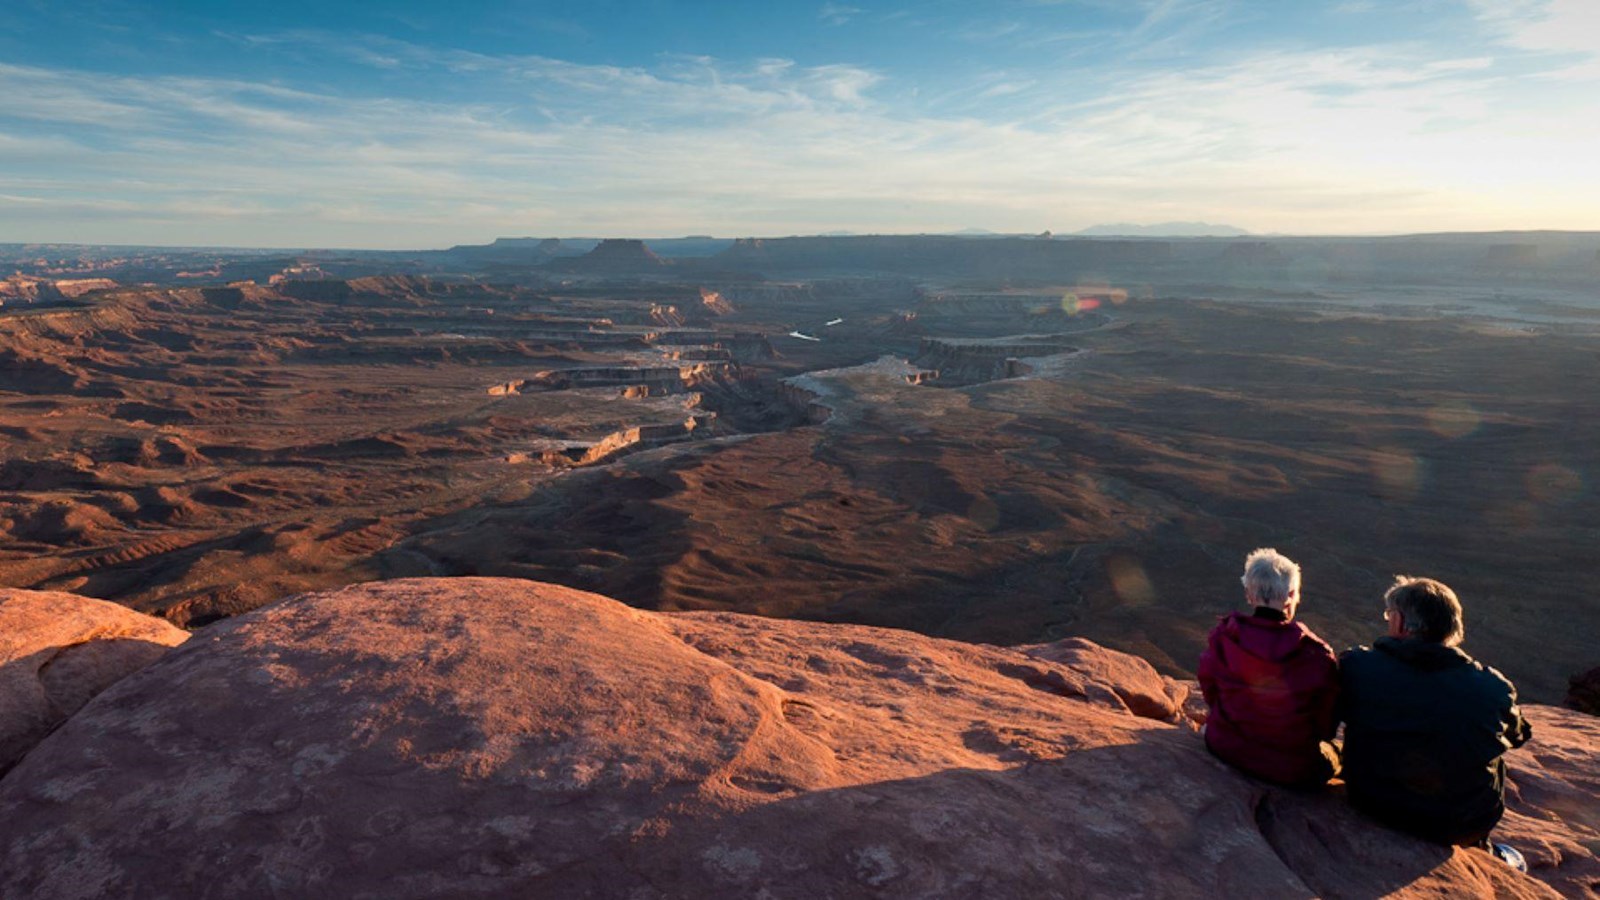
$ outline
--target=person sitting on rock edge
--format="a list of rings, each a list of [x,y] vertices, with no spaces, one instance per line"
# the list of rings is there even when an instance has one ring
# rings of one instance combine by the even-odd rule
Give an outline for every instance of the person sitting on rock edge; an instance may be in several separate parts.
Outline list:
[[[1380,821],[1435,843],[1482,847],[1516,865],[1508,855],[1516,852],[1489,844],[1487,836],[1503,815],[1506,768],[1502,754],[1529,741],[1532,730],[1518,708],[1515,688],[1499,671],[1479,663],[1459,648],[1464,632],[1462,606],[1452,589],[1433,579],[1399,576],[1383,597],[1388,635],[1342,654],[1340,716],[1345,723],[1344,776],[1351,805]]]
[[[1338,751],[1329,743],[1337,726],[1335,710],[1339,687],[1336,658],[1330,646],[1304,625],[1294,620],[1301,594],[1300,566],[1272,549],[1263,547],[1247,556],[1242,583],[1252,612],[1231,612],[1212,630],[1198,667],[1198,677],[1209,712],[1204,734],[1207,747],[1217,757],[1248,774],[1283,785],[1312,787],[1324,784],[1338,772]]]

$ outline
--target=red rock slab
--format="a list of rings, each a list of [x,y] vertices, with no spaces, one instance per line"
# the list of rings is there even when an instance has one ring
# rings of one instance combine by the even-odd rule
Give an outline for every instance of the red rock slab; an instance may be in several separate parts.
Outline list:
[[[1089,683],[1090,673],[1119,668],[1084,644],[1070,665],[1012,650],[926,638],[915,633],[709,613],[650,613],[571,589],[509,579],[398,580],[297,597],[220,624],[98,696],[0,782],[0,897],[73,897],[965,897],[1462,895],[1553,896],[1552,889],[1477,852],[1430,847],[1367,823],[1331,794],[1292,795],[1249,780],[1209,756],[1190,728],[1131,714],[1115,684]]]
[[[1600,796],[1600,718],[1556,707],[1533,705],[1523,707],[1533,729],[1533,738],[1527,745],[1509,754],[1508,811],[1493,839],[1510,843],[1525,855],[1532,873],[1570,897],[1600,897]]]
[[[1037,658],[1057,662],[1080,673],[1087,684],[1109,686],[1122,706],[1134,715],[1191,726],[1197,730],[1204,721],[1204,702],[1196,683],[1161,676],[1149,662],[1137,656],[1109,649],[1082,638],[1069,638],[1047,644],[1018,648]]]

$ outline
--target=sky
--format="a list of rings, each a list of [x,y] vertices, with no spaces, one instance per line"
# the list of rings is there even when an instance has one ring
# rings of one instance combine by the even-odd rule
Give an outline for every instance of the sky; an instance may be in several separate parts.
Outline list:
[[[452,3],[281,0],[265,3],[4,0],[0,5],[0,241],[416,249],[485,242],[499,236],[770,236],[832,232],[1073,231],[1099,223],[1216,222],[1263,233],[1362,234],[1519,229],[1600,229],[1600,0],[1062,0],[750,2],[456,0]]]

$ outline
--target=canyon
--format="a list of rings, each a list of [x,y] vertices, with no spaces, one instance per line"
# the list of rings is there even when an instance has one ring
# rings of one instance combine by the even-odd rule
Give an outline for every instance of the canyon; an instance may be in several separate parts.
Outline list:
[[[1532,233],[1378,239],[1054,239],[905,237],[656,242],[533,239],[410,254],[185,252],[16,258],[26,278],[106,278],[119,283],[70,298],[8,306],[0,320],[0,584],[103,598],[197,629],[296,592],[401,576],[506,576],[560,583],[654,610],[719,610],[903,628],[942,638],[1012,645],[1080,636],[1146,658],[1167,676],[1187,677],[1209,625],[1237,601],[1236,566],[1250,548],[1274,545],[1306,565],[1305,620],[1337,646],[1372,640],[1380,592],[1395,573],[1434,575],[1457,587],[1468,607],[1468,646],[1541,702],[1560,702],[1570,676],[1596,665],[1588,637],[1600,621],[1585,563],[1596,517],[1596,396],[1583,387],[1595,357],[1594,236]]]
[[[667,243],[520,239],[413,255],[66,249],[18,265],[0,322],[0,862],[4,896],[1044,896],[1253,894],[1279,896],[1600,896],[1594,592],[1600,398],[1587,384],[1600,353],[1600,315],[1590,235],[1501,235],[1395,241],[818,238]],[[1348,808],[1339,783],[1316,794],[1275,789],[1229,769],[1205,752],[1193,668],[1206,631],[1239,601],[1239,562],[1255,546],[1275,546],[1305,566],[1302,619],[1338,648],[1381,634],[1381,593],[1396,572],[1441,577],[1464,598],[1469,651],[1516,681],[1536,737],[1509,756],[1508,815],[1496,834],[1527,856],[1526,876],[1473,849],[1430,847],[1377,826]]]

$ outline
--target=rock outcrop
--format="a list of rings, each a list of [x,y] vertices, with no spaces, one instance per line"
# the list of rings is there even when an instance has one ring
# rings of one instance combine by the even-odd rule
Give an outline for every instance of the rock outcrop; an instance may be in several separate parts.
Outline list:
[[[0,588],[0,773],[4,773],[43,738],[97,694],[121,678],[151,662],[188,638],[188,633],[164,621],[109,602],[63,593],[30,591]]]
[[[634,239],[604,239],[585,255],[571,259],[560,259],[547,263],[546,267],[557,271],[588,274],[647,274],[661,270],[668,263],[653,252],[643,241]]]
[[[0,308],[10,303],[47,305],[78,299],[92,292],[114,290],[119,286],[114,280],[102,278],[64,279],[44,279],[27,277],[17,273],[0,280]]]
[[[649,613],[570,588],[501,579],[412,579],[299,596],[219,624],[98,696],[0,781],[0,896],[452,897],[1245,896],[1547,896],[1595,891],[1600,722],[1565,710],[1535,709],[1535,748],[1516,754],[1509,833],[1529,857],[1535,878],[1517,874],[1480,851],[1431,848],[1368,823],[1332,795],[1284,792],[1247,779],[1208,756],[1193,730],[1189,690],[1139,661],[1080,640],[1015,650],[964,644],[898,631],[710,613]]]

